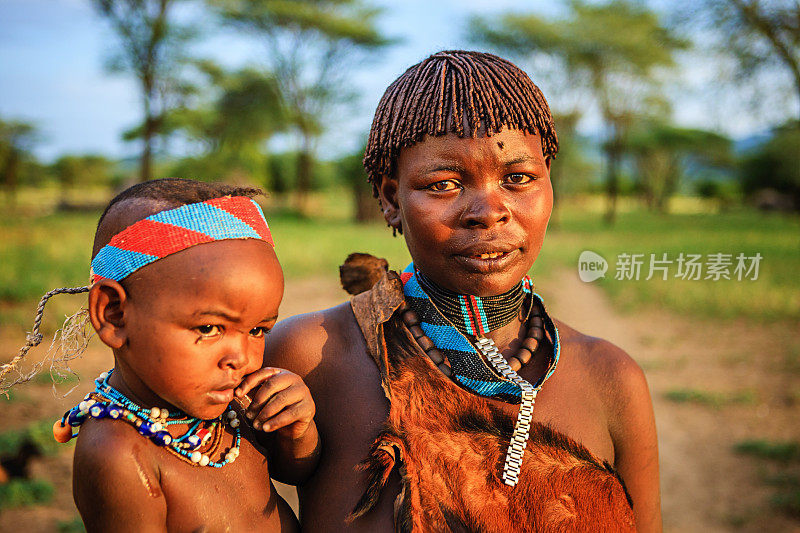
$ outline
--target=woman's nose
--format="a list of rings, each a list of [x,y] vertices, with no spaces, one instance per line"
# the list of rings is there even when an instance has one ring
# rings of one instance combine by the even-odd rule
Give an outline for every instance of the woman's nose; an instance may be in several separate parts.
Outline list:
[[[490,228],[498,224],[509,222],[511,214],[504,191],[493,185],[488,185],[485,187],[479,188],[469,191],[465,198],[467,204],[462,212],[461,219],[463,225],[467,227]]]

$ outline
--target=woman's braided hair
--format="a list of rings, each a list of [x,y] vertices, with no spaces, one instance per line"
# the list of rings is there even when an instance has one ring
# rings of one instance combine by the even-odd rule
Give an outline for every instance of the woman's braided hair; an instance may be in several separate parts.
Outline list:
[[[411,67],[389,86],[378,105],[372,124],[363,162],[376,198],[382,176],[392,176],[400,149],[422,141],[426,135],[437,136],[453,133],[461,137],[476,136],[483,131],[488,135],[498,133],[503,127],[541,136],[544,157],[555,157],[558,150],[558,141],[549,107],[541,91],[523,71],[509,61],[488,53],[455,50],[438,52]]]

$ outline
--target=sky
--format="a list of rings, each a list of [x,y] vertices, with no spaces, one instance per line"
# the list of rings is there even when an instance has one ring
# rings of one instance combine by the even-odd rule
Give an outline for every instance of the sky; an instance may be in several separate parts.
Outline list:
[[[101,153],[113,157],[135,156],[138,150],[137,144],[121,141],[121,133],[139,122],[140,103],[135,80],[128,75],[110,74],[103,67],[116,43],[116,37],[108,26],[93,10],[89,0],[0,0],[0,117],[4,120],[23,120],[33,123],[40,133],[35,153],[47,162],[64,153]],[[373,111],[385,88],[408,67],[431,53],[442,49],[474,48],[463,33],[471,14],[492,14],[520,8],[516,0],[379,0],[375,3],[385,8],[377,24],[385,34],[399,40],[398,44],[380,53],[380,57],[361,67],[354,75],[354,83],[361,95],[350,120],[339,131],[327,136],[322,145],[322,151],[354,150],[369,127]],[[689,97],[676,111],[676,120],[685,125],[717,128],[739,137],[762,131],[767,125],[731,115],[723,109],[714,109],[702,95],[703,87],[712,82],[708,69],[695,58],[684,62]],[[262,50],[258,44],[241,35],[209,30],[196,50],[231,68],[256,61]],[[590,113],[580,127],[588,135],[599,129],[599,120]]]

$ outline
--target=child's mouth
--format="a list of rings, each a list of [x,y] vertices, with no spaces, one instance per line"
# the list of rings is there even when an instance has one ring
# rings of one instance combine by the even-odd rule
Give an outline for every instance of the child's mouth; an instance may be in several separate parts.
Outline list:
[[[215,403],[222,403],[226,404],[230,403],[233,399],[234,395],[234,387],[229,389],[210,391],[208,394],[212,399]]]

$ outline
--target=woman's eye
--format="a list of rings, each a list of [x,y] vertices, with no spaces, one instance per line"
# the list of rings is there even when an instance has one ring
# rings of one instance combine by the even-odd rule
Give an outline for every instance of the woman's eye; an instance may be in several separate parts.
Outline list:
[[[525,184],[535,180],[533,176],[527,174],[519,173],[514,173],[506,176],[506,183],[515,184]]]
[[[269,329],[265,327],[256,327],[252,329],[251,329],[249,333],[251,336],[256,337],[262,337],[268,333],[269,333]]]
[[[222,331],[221,327],[217,325],[202,325],[195,328],[198,333],[203,337],[212,337],[220,334]]]
[[[457,189],[459,185],[456,181],[452,180],[442,180],[432,184],[427,187],[430,190],[437,192],[442,192],[449,191]]]

